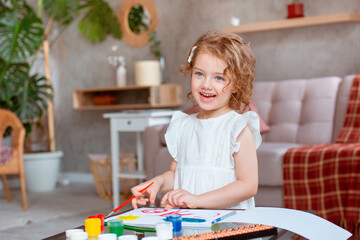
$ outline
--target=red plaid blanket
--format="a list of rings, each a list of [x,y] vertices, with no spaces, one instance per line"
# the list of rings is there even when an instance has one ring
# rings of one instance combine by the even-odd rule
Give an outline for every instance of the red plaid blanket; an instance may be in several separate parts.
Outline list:
[[[360,143],[360,74],[354,78],[352,86],[350,95],[347,106],[347,111],[345,121],[342,129],[336,140],[337,143]]]
[[[354,80],[351,91],[344,126],[338,137],[340,143],[305,146],[298,148],[291,149],[285,154],[283,166],[284,192],[284,201],[285,207],[300,210],[315,210],[317,215],[326,219],[352,232],[356,238],[359,236],[360,216],[360,86],[360,76],[357,76]]]

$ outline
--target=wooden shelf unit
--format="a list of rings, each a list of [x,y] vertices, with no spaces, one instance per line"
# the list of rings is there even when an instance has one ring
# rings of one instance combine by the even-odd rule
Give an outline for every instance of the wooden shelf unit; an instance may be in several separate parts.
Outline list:
[[[73,108],[79,110],[90,110],[113,109],[120,109],[124,110],[129,109],[142,109],[163,108],[180,107],[183,103],[183,93],[182,86],[178,84],[161,84],[163,85],[149,86],[132,86],[124,87],[102,88],[80,89],[75,89],[73,92]]]
[[[360,21],[360,15],[352,13],[342,13],[340,14],[327,15],[321,16],[317,16],[296,18],[274,21],[256,23],[240,25],[241,26],[232,26],[224,27],[223,31],[227,32],[240,33],[261,32],[260,31],[276,30],[281,29],[302,27],[319,25],[335,23],[350,22]]]

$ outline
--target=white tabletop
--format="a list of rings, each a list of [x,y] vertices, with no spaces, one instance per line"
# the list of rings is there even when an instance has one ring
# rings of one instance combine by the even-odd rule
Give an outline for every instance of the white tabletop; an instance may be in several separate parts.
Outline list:
[[[120,112],[110,113],[106,113],[102,116],[105,118],[126,118],[133,117],[138,118],[157,117],[172,116],[176,110],[162,109],[153,109],[149,110],[135,110]]]

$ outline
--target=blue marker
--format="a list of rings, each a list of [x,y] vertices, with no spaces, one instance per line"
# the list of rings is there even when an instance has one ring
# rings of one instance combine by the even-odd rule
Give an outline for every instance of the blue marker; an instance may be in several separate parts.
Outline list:
[[[221,221],[221,220],[225,220],[224,219],[236,214],[238,212],[235,211],[233,211],[221,217],[217,218],[210,223],[213,224],[214,224]]]

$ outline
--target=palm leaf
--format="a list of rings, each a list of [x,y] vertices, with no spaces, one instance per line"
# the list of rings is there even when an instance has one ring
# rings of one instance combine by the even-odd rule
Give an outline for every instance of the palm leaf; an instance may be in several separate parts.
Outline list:
[[[46,11],[50,16],[54,16],[54,20],[61,24],[68,25],[72,22],[77,15],[77,14],[79,10],[78,0],[43,0],[43,4]]]
[[[20,90],[18,95],[18,99],[17,106],[15,106],[15,112],[23,122],[30,122],[38,120],[43,114],[47,108],[47,101],[52,100],[52,96],[48,89],[52,90],[52,87],[45,81],[47,81],[45,77],[40,77],[39,78],[37,74],[30,77],[25,81],[23,86]]]
[[[102,0],[84,0],[80,8],[84,9],[88,9],[88,11],[85,15],[80,21],[78,25],[79,30],[84,37],[91,42],[100,42],[104,40],[108,34],[112,34],[116,38],[121,38],[120,24],[119,24],[117,19],[107,2],[105,2]]]
[[[2,78],[0,78],[0,99],[3,103],[8,105],[7,109],[13,107],[12,98],[15,96],[19,93],[19,88],[23,86],[23,82],[27,80],[28,78],[29,66],[27,63],[17,64],[9,64],[6,68],[4,62],[0,60],[0,69],[6,69],[4,73]]]
[[[11,10],[5,11],[0,14],[0,56],[5,62],[18,63],[26,62],[26,60],[38,50],[43,40],[43,32],[42,21],[35,14],[31,9],[26,7],[22,12]]]

